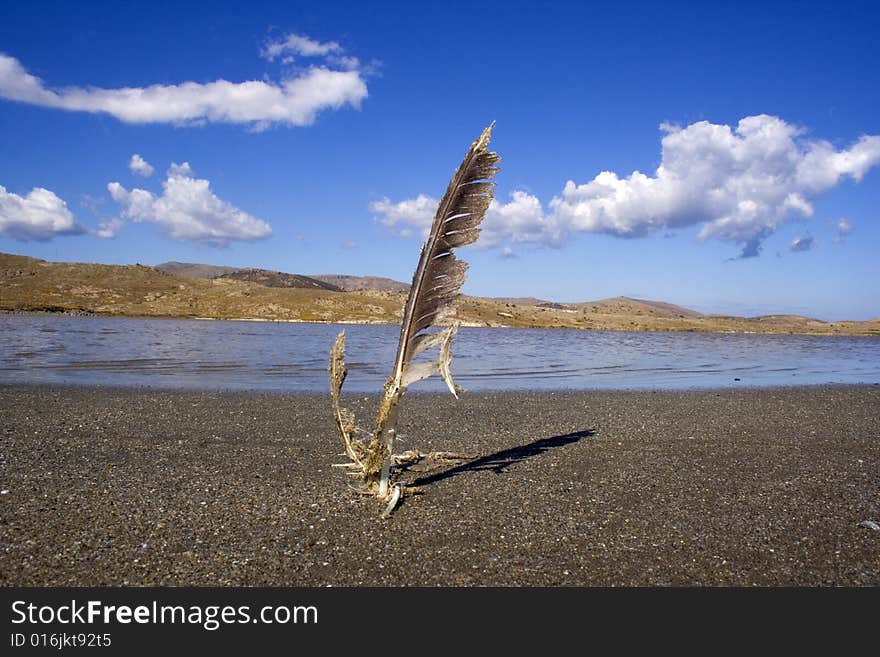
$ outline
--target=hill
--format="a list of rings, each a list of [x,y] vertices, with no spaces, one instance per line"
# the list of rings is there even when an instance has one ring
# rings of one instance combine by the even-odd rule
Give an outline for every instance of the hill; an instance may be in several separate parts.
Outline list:
[[[239,270],[239,268],[196,263],[187,263],[171,261],[156,265],[154,269],[190,278],[200,278],[209,279],[221,276],[224,274],[234,272]]]
[[[409,285],[392,279],[381,277],[328,274],[308,276],[254,268],[239,268],[198,263],[187,263],[170,261],[156,265],[155,269],[190,278],[212,279],[217,278],[226,278],[257,283],[271,287],[283,287],[324,289],[334,291],[363,291],[408,292]]]
[[[660,317],[669,317],[695,319],[703,317],[703,314],[691,309],[668,303],[624,297],[615,297],[598,301],[570,304],[576,308],[597,312],[632,315],[638,316],[642,315]]]
[[[399,300],[368,296],[364,293],[347,293],[310,287],[274,287],[227,277],[203,278],[182,275],[142,265],[117,266],[88,263],[53,263],[17,255],[0,254],[0,311],[37,311],[122,316],[284,320],[293,321],[336,321],[358,323],[388,323],[400,320]]]
[[[116,316],[167,317],[358,323],[399,323],[406,294],[402,291],[364,290],[348,291],[283,285],[298,276],[273,272],[265,285],[263,270],[232,270],[259,273],[230,277],[227,270],[213,278],[197,277],[141,265],[118,266],[89,263],[54,263],[18,255],[0,254],[0,312],[56,312]],[[756,318],[708,316],[671,304],[623,297],[576,304],[564,304],[530,299],[528,304],[465,296],[458,301],[457,318],[465,326],[726,332],[802,333],[880,335],[880,321],[827,323],[805,317],[776,315]],[[192,265],[181,270],[208,272],[209,265]]]
[[[270,287],[289,288],[320,289],[339,292],[341,288],[317,279],[301,275],[258,269],[242,269],[222,274],[216,278],[230,279],[251,282]]]
[[[534,297],[491,297],[488,299],[503,304],[512,304],[526,306],[544,306],[550,302]]]
[[[157,264],[154,269],[190,278],[207,279],[223,278],[257,283],[269,287],[315,289],[321,289],[340,292],[342,288],[327,282],[306,276],[256,268],[239,268],[198,263],[172,262]]]
[[[369,291],[367,290],[390,292],[408,292],[411,285],[388,278],[381,277],[321,274],[310,277],[334,286],[344,291]]]

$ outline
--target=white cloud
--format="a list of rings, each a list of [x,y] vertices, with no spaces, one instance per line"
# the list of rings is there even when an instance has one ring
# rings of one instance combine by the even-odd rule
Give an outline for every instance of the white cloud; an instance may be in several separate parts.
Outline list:
[[[187,161],[180,164],[172,163],[166,173],[167,177],[192,177],[194,173],[189,163]]]
[[[145,177],[151,176],[155,169],[138,154],[133,154],[129,162],[128,166],[132,173]]]
[[[118,218],[112,218],[110,219],[99,223],[99,229],[93,233],[100,238],[109,239],[115,238],[125,223]]]
[[[848,235],[852,232],[853,228],[852,224],[845,218],[841,218],[835,223],[836,234],[833,240],[836,243],[844,243]]]
[[[493,199],[481,227],[481,235],[475,246],[489,248],[510,243],[539,243],[556,245],[562,242],[563,234],[555,217],[546,215],[538,198],[518,189],[510,195],[510,201],[506,203]],[[388,197],[370,204],[370,210],[379,223],[391,229],[397,236],[410,237],[415,229],[422,237],[426,237],[440,201],[421,193],[418,197],[394,203]]]
[[[386,197],[378,201],[370,203],[369,208],[378,222],[391,230],[395,234],[402,237],[410,237],[413,233],[413,229],[417,229],[423,236],[427,235],[437,209],[439,201],[421,193],[418,197],[395,203]]]
[[[64,201],[52,192],[43,188],[35,188],[23,197],[8,191],[0,184],[0,236],[23,241],[33,240],[38,241],[45,241],[60,235],[81,234],[85,232],[85,228],[76,223],[74,216]]]
[[[827,142],[801,140],[801,131],[777,117],[758,115],[742,119],[735,129],[702,121],[682,129],[663,125],[666,134],[662,140],[662,162],[652,177],[637,171],[623,179],[610,172],[602,172],[591,182],[579,186],[569,180],[562,194],[551,202],[551,209],[572,229],[630,237],[636,237],[662,229],[703,224],[699,234],[702,239],[714,238],[741,244],[743,257],[757,255],[762,241],[793,215],[811,216],[813,211],[810,199],[836,185],[845,175],[859,181],[866,172],[880,161],[880,136],[864,136],[850,148],[838,151]]]
[[[289,34],[279,41],[267,41],[261,53],[263,57],[271,61],[284,54],[300,55],[307,57],[325,56],[343,52],[343,48],[336,42],[321,43],[303,35]]]
[[[788,249],[793,252],[803,252],[811,250],[815,245],[815,241],[813,237],[809,235],[805,236],[799,237],[791,241]]]
[[[621,237],[640,237],[660,231],[700,225],[699,238],[739,243],[742,257],[758,256],[763,240],[793,216],[810,217],[813,213],[812,199],[848,178],[858,181],[880,161],[880,136],[863,136],[848,148],[837,149],[828,142],[806,140],[801,130],[779,118],[766,114],[743,118],[734,128],[701,120],[684,128],[663,124],[661,163],[652,175],[636,171],[624,178],[605,170],[586,183],[567,182],[560,195],[551,200],[546,214],[537,198],[524,192],[514,192],[509,203],[493,202],[485,219],[485,232],[478,245],[496,246],[519,241],[560,246],[572,232],[603,233]],[[381,223],[401,234],[410,227],[422,228],[430,223],[427,196],[421,195],[415,199],[393,203],[388,198],[370,208]]]
[[[80,195],[80,205],[89,210],[93,215],[98,215],[100,210],[100,206],[107,200],[103,197],[96,197],[86,193]]]
[[[254,80],[235,83],[220,79],[209,83],[185,82],[175,85],[157,84],[145,87],[130,87],[107,89],[91,86],[54,89],[46,87],[42,80],[28,73],[17,59],[0,53],[0,98],[63,110],[110,114],[121,121],[134,124],[167,123],[182,125],[198,125],[206,122],[247,124],[259,130],[274,124],[301,126],[313,124],[317,113],[327,109],[338,109],[346,105],[357,108],[367,96],[367,86],[354,58],[328,58],[321,63],[295,72],[277,82]]]
[[[513,243],[528,243],[558,246],[562,243],[565,233],[556,216],[545,214],[540,201],[536,196],[518,190],[511,193],[509,202],[505,203],[494,198],[487,211],[483,224],[479,245],[490,247]]]
[[[172,164],[162,185],[164,193],[158,197],[148,191],[136,188],[129,191],[116,181],[106,185],[111,196],[122,208],[122,215],[138,222],[150,222],[162,226],[171,239],[200,242],[217,246],[223,246],[234,240],[250,241],[268,237],[271,233],[270,225],[220,199],[212,192],[208,180],[194,178],[188,162],[180,165]]]

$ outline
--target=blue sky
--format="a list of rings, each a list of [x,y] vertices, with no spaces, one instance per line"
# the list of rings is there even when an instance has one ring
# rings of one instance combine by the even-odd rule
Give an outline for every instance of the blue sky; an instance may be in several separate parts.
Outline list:
[[[480,240],[460,254],[472,265],[464,293],[488,296],[533,296],[570,302],[625,295],[669,301],[709,312],[806,314],[832,320],[880,317],[880,217],[880,84],[880,7],[875,3],[554,3],[355,3],[145,4],[5,2],[0,27],[0,250],[52,260],[155,264],[170,260],[262,267],[306,274],[335,273],[411,278],[423,228],[467,146],[491,120],[497,121],[492,147],[502,156],[496,196]]]

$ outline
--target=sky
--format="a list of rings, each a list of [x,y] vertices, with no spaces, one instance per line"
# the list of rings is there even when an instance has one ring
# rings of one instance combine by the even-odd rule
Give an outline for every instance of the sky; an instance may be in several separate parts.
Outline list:
[[[409,281],[439,198],[472,140],[494,120],[492,148],[502,156],[495,197],[477,243],[459,251],[470,266],[464,294],[583,301],[622,295],[676,303],[705,312],[747,315],[795,313],[831,320],[880,318],[880,37],[880,4],[874,2],[564,3],[298,3],[74,2],[0,2],[0,251],[50,260],[152,265],[171,260],[272,269],[294,273],[372,275]]]

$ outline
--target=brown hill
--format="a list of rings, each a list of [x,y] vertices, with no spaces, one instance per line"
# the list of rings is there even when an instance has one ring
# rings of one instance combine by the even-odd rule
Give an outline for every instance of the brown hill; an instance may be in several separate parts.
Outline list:
[[[238,271],[239,268],[198,263],[187,263],[172,261],[156,265],[154,269],[190,278],[198,278],[209,279],[218,277],[228,273]]]
[[[405,292],[409,291],[410,285],[389,278],[379,277],[323,274],[310,277],[337,287],[343,291],[366,291]]]
[[[668,303],[624,297],[616,297],[597,301],[573,304],[574,307],[588,310],[592,312],[600,312],[631,315],[644,315],[648,316],[686,318],[693,319],[703,317],[703,314],[694,310]]]
[[[752,318],[756,321],[777,324],[806,323],[825,323],[820,320],[800,315],[765,315]]]
[[[358,323],[388,323],[398,321],[400,300],[374,297],[361,293],[345,293],[313,288],[271,287],[261,284],[221,277],[212,279],[188,277],[141,265],[121,266],[86,263],[53,263],[23,256],[0,254],[0,311],[41,311],[118,316],[181,317],[307,321],[334,321]]]
[[[159,270],[191,278],[201,278],[205,279],[226,278],[257,283],[271,287],[283,287],[324,289],[334,291],[365,291],[408,292],[409,285],[392,279],[381,277],[327,274],[307,276],[255,268],[240,268],[199,263],[187,263],[171,261],[154,266]]]
[[[0,254],[0,311],[15,312],[43,311],[115,316],[184,317],[354,323],[399,323],[406,293],[369,290],[342,292],[315,288],[277,287],[223,276],[209,279],[184,276],[141,265],[120,266],[85,263],[53,263],[18,255]],[[617,298],[581,304],[518,304],[477,297],[462,297],[457,304],[457,320],[468,326],[729,332],[802,333],[880,335],[880,321],[827,323],[802,317],[773,316],[754,318],[707,316],[662,302]]]
[[[252,282],[270,287],[316,289],[321,289],[340,292],[341,288],[326,282],[306,276],[256,268],[239,268],[198,263],[172,262],[157,264],[154,269],[190,278],[208,279],[223,278]]]
[[[550,302],[534,297],[490,297],[489,300],[504,304],[512,304],[526,306],[541,306]]]
[[[241,269],[228,272],[216,277],[223,279],[231,279],[250,282],[270,287],[289,288],[320,289],[337,292],[342,291],[339,287],[317,279],[300,275],[260,269]]]

